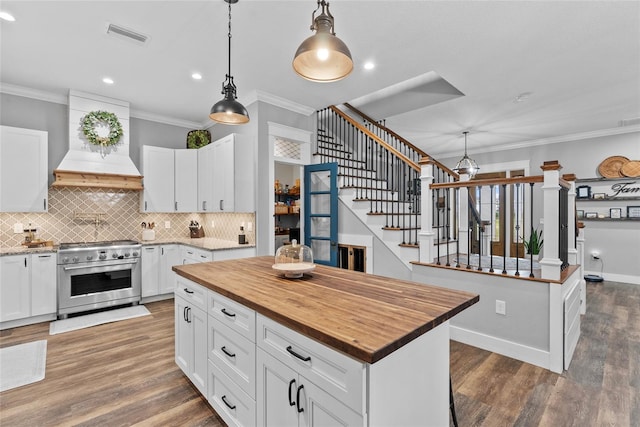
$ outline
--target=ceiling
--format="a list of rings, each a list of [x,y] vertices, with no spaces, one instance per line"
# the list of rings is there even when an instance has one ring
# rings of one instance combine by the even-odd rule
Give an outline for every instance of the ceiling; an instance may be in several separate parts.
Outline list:
[[[312,33],[309,29],[315,0],[242,0],[232,6],[232,70],[241,103],[255,98],[257,93],[269,94],[314,109],[349,101],[377,119],[386,119],[387,126],[434,156],[455,155],[463,150],[462,131],[469,130],[469,153],[550,142],[640,130],[640,1],[393,1],[331,0],[337,35],[349,46],[355,63],[354,73],[336,83],[312,83],[297,76],[290,65],[297,46]],[[69,88],[128,101],[133,111],[169,118],[197,127],[209,126],[208,111],[221,97],[221,86],[227,69],[227,4],[222,0],[196,1],[1,1],[0,9],[14,15],[16,22],[1,21],[0,81],[4,92],[22,87],[66,97]],[[145,46],[106,35],[106,29],[109,22],[151,37]],[[100,81],[107,75],[116,82],[109,87]],[[367,60],[377,64],[373,71],[362,68]],[[191,80],[192,72],[202,73],[202,81]],[[530,94],[521,102],[514,102],[520,94]],[[622,119],[631,125],[620,127]]]

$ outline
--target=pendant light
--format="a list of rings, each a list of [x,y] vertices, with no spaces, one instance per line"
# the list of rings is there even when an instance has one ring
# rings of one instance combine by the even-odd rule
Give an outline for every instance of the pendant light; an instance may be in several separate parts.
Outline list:
[[[329,10],[329,3],[324,0],[317,0],[317,8],[312,14],[312,23],[310,29],[317,33],[303,41],[297,50],[292,64],[296,73],[306,79],[317,82],[331,82],[339,80],[350,74],[353,69],[353,63],[350,52],[346,44],[335,35],[334,26],[334,19]],[[315,15],[321,8],[321,13],[316,17]]]
[[[222,92],[224,98],[212,106],[209,117],[213,120],[219,123],[231,125],[235,125],[244,124],[249,122],[249,116],[247,110],[241,103],[236,100],[236,89],[231,71],[231,4],[235,4],[239,0],[223,0],[229,4],[228,45],[228,71],[225,80],[222,84]]]
[[[467,152],[467,136],[469,131],[463,132],[465,141],[464,156],[458,162],[456,166],[453,170],[457,173],[462,174],[466,174],[473,178],[479,170],[477,163],[472,159],[468,157]]]

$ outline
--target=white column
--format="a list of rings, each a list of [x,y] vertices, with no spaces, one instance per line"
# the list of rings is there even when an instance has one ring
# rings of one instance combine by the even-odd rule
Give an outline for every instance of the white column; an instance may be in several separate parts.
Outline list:
[[[424,157],[419,162],[421,169],[421,174],[420,178],[421,182],[421,229],[418,236],[419,242],[419,256],[420,262],[427,263],[432,263],[434,260],[434,242],[435,234],[432,227],[433,220],[432,193],[431,185],[434,179],[434,165],[430,157]]]
[[[579,233],[577,239],[577,261],[579,265],[580,277],[580,295],[581,299],[580,304],[580,310],[581,314],[586,314],[586,282],[584,279],[584,258],[585,236],[585,229],[583,224],[579,224]]]
[[[459,196],[459,209],[458,236],[460,253],[466,253],[468,249],[469,229],[469,206],[468,208],[469,194],[468,187],[460,187]],[[459,174],[459,182],[466,182],[470,180],[470,176],[467,174]]]
[[[567,206],[568,222],[567,234],[568,242],[568,261],[570,265],[575,265],[579,264],[578,257],[578,252],[576,246],[576,219],[575,215],[576,209],[575,199],[576,195],[575,187],[575,175],[566,175],[562,177],[571,184],[568,193],[568,202]]]
[[[559,184],[561,165],[557,161],[545,162],[542,167],[544,178],[542,189],[543,193],[543,200],[544,244],[545,249],[543,255],[543,259],[539,262],[541,266],[541,276],[543,279],[560,280],[562,262],[559,258],[559,196],[560,185]]]

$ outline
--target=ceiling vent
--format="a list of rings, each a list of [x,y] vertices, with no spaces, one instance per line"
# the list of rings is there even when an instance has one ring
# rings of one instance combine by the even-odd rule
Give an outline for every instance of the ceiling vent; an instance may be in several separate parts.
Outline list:
[[[624,119],[619,121],[618,124],[619,127],[629,126],[640,125],[640,117],[636,117],[638,118],[634,118]]]
[[[149,37],[145,35],[123,27],[112,24],[109,24],[107,30],[107,34],[133,42],[141,45],[146,43],[149,39]]]

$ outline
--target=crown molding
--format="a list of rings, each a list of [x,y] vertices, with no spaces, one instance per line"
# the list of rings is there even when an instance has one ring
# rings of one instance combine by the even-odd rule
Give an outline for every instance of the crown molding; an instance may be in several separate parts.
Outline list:
[[[143,120],[152,121],[175,126],[182,127],[190,129],[203,129],[202,123],[179,119],[138,110],[130,110],[130,116],[134,118]]]
[[[0,93],[23,97],[54,103],[68,105],[68,94],[61,94],[25,87],[6,83],[0,82]]]
[[[305,116],[309,116],[315,113],[315,109],[311,107],[291,101],[273,94],[259,90],[255,90],[249,94],[244,105],[249,105],[258,101],[264,102]]]

